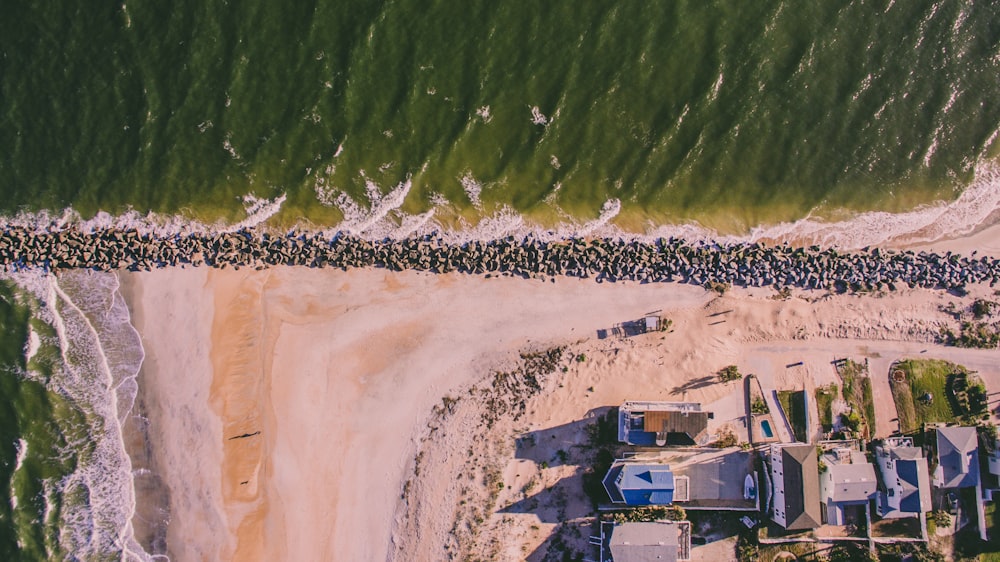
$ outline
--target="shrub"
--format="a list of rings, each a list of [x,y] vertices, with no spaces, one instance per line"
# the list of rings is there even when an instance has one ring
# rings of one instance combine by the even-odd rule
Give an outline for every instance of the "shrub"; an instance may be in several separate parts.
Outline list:
[[[848,429],[853,432],[858,432],[861,425],[861,417],[856,411],[852,411],[846,414],[841,414],[841,423]]]
[[[979,320],[991,314],[993,309],[997,304],[997,303],[983,299],[976,299],[971,307],[971,311],[975,319]]]
[[[726,431],[721,433],[716,441],[712,445],[713,447],[720,448],[724,448],[736,446],[738,442],[736,435],[731,431]]]
[[[984,322],[974,322],[966,321],[961,324],[960,332],[956,334],[951,330],[946,328],[942,328],[941,333],[941,340],[947,345],[966,348],[995,349],[1000,343],[1000,333],[993,329]]]
[[[725,294],[732,286],[728,283],[724,283],[720,282],[708,281],[704,286],[706,290],[714,291],[721,296]]]
[[[951,526],[951,518],[950,514],[946,512],[941,510],[936,510],[931,515],[931,520],[933,520],[936,526],[941,527]]]
[[[718,371],[717,374],[722,382],[729,382],[739,380],[742,378],[742,374],[738,370],[737,365],[729,365]]]
[[[769,408],[765,400],[762,397],[758,396],[753,399],[751,406],[751,413],[761,415],[769,413]]]
[[[675,505],[669,506],[647,506],[614,513],[612,517],[614,521],[618,523],[635,522],[648,522],[665,520],[676,521],[682,521],[686,519],[686,512],[682,507]]]

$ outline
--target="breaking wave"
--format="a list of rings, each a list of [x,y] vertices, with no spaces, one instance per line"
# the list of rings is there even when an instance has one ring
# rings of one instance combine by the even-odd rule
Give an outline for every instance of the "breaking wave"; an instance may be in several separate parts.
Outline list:
[[[41,384],[48,390],[63,397],[83,415],[66,430],[69,440],[59,457],[75,459],[75,469],[61,479],[44,481],[46,509],[45,523],[57,529],[58,549],[80,560],[117,558],[129,561],[148,561],[154,559],[135,541],[131,521],[136,507],[130,460],[124,448],[122,424],[131,411],[137,390],[136,377],[144,357],[140,337],[131,324],[128,310],[121,294],[117,275],[87,271],[65,272],[58,277],[35,270],[3,275],[35,298],[34,317],[51,327],[54,337],[41,338],[32,330],[29,335],[24,357],[30,361],[43,346],[54,346],[59,357],[55,370],[47,376],[34,372],[29,364],[24,376]],[[27,453],[27,442],[18,446],[18,465]],[[52,511],[50,506],[61,503],[61,509]],[[70,423],[67,419],[55,423]]]
[[[463,203],[449,201],[437,193],[432,199],[433,207],[424,213],[410,214],[401,209],[413,185],[410,178],[386,190],[366,176],[366,197],[358,201],[342,191],[324,190],[321,195],[342,212],[343,220],[334,227],[319,230],[329,237],[341,233],[372,240],[391,239],[430,235],[454,243],[502,238],[531,236],[541,240],[557,240],[578,237],[606,237],[649,241],[671,237],[697,242],[737,243],[742,242],[779,243],[857,249],[868,246],[921,244],[966,235],[991,224],[1000,214],[1000,165],[988,162],[977,166],[973,180],[954,201],[926,205],[910,212],[894,213],[879,211],[862,212],[847,220],[827,221],[811,215],[796,221],[756,226],[744,235],[723,234],[696,223],[650,225],[642,232],[627,231],[613,223],[623,206],[618,199],[606,200],[597,219],[579,220],[565,214],[552,202],[547,203],[563,215],[563,222],[553,227],[539,226],[508,205],[486,212],[479,198],[483,186],[469,173],[461,178],[465,194],[483,214],[474,224],[461,217],[452,226],[436,221],[436,215],[454,216]],[[208,224],[182,217],[130,211],[117,216],[102,212],[86,220],[70,208],[58,214],[48,211],[21,213],[3,221],[7,224],[38,232],[57,231],[73,226],[86,231],[107,228],[130,228],[153,235],[166,236],[198,232],[228,232],[255,227],[268,228],[268,220],[278,212],[285,200],[285,194],[270,200],[249,195],[243,199],[247,218],[231,224],[220,222]]]

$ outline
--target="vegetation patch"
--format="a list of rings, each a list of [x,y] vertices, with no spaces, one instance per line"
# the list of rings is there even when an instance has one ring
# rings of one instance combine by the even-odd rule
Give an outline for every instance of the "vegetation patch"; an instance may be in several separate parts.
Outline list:
[[[722,282],[710,281],[707,281],[704,286],[706,290],[715,291],[718,295],[722,296],[731,289],[731,284]]]
[[[718,371],[717,374],[721,382],[730,382],[742,379],[742,374],[738,370],[737,365],[729,365]]]
[[[876,553],[880,562],[944,562],[945,558],[943,554],[929,549],[925,543],[913,543],[908,542],[904,543],[876,543]]]
[[[796,439],[804,444],[809,442],[807,433],[805,403],[806,398],[804,391],[778,391],[778,399],[785,415],[792,427]]]
[[[754,397],[751,403],[751,413],[758,415],[763,415],[769,413],[769,408],[764,398],[760,396],[754,396]]]
[[[849,429],[859,433],[866,438],[870,438],[874,432],[875,414],[871,382],[866,363],[858,363],[849,359],[845,359],[837,363],[837,370],[843,382],[842,395],[850,408],[850,413],[841,417],[844,424]]]
[[[996,349],[1000,341],[1000,327],[992,318],[994,312],[998,307],[996,302],[978,298],[967,310],[956,310],[953,303],[944,309],[960,322],[957,334],[953,329],[945,328],[941,329],[941,341],[947,345],[968,348]]]
[[[670,521],[682,521],[686,519],[686,512],[682,507],[675,505],[669,506],[648,506],[616,512],[612,515],[612,519],[618,523],[635,522],[649,522],[669,520]]]
[[[825,433],[833,430],[833,424],[832,404],[838,393],[838,389],[837,385],[832,383],[826,386],[817,387],[815,391],[815,395],[820,423]]]
[[[947,345],[965,348],[994,349],[1000,344],[1000,333],[992,326],[984,322],[972,321],[962,321],[958,333],[948,328],[943,328],[941,332],[942,342]]]
[[[946,389],[954,411],[958,413],[966,423],[973,423],[982,419],[988,419],[988,398],[985,386],[978,376],[962,368],[954,371],[946,377]]]
[[[953,401],[948,399],[947,388],[949,375],[960,371],[965,372],[965,368],[943,360],[906,360],[894,364],[890,371],[890,384],[900,424],[900,428],[903,433],[912,433],[918,431],[927,423],[952,422],[961,415],[953,408]]]
[[[594,452],[590,465],[583,473],[583,488],[595,508],[602,503],[610,502],[602,481],[613,463],[619,448],[617,440],[617,430],[618,408],[612,408],[594,423],[587,426],[587,430],[589,445],[588,449]]]

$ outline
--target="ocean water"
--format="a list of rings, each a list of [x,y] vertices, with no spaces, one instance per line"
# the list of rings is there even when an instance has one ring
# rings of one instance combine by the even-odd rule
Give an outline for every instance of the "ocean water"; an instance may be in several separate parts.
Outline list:
[[[503,211],[542,227],[600,217],[632,232],[692,222],[725,233],[745,233],[754,227],[810,217],[840,219],[864,210],[904,211],[938,200],[952,200],[973,181],[977,165],[993,159],[999,127],[1000,6],[988,1],[712,2],[580,2],[314,1],[289,6],[262,2],[181,2],[82,6],[54,2],[7,5],[0,23],[0,141],[6,150],[0,162],[0,212],[75,209],[86,219],[101,210],[117,215],[130,208],[209,221],[243,219],[245,195],[283,203],[269,224],[356,228],[383,218],[411,225],[430,218],[441,227],[470,227]]]
[[[57,1],[7,3],[0,12],[0,220],[48,228],[79,220],[88,226],[126,224],[161,231],[257,225],[337,230],[374,238],[437,231],[459,240],[531,232],[555,236],[623,234],[779,240],[787,237],[851,247],[961,233],[996,217],[1000,206],[1000,103],[1000,5],[987,1],[712,2],[708,1],[614,2],[539,2],[324,0],[283,4],[257,1],[85,4]],[[121,423],[130,413],[142,351],[113,276],[77,273],[56,277],[27,273],[0,281],[0,496],[0,559],[150,559],[129,525],[135,508],[131,469],[122,444]]]
[[[23,274],[0,283],[0,410],[0,485],[8,501],[0,501],[0,557],[6,560],[152,560],[133,537],[131,520],[135,505],[130,462],[124,448],[121,429],[136,394],[135,378],[144,355],[140,341],[131,324],[114,275],[77,272],[58,278],[43,274]]]

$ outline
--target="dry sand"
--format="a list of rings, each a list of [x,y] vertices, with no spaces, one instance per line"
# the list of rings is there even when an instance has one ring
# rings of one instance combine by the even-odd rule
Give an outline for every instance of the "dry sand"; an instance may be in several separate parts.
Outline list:
[[[717,423],[739,433],[741,388],[712,382],[711,373],[730,363],[759,375],[766,386],[811,388],[833,377],[830,361],[838,357],[870,358],[874,373],[896,357],[931,355],[953,359],[979,370],[991,392],[1000,391],[997,353],[944,349],[931,344],[941,327],[955,322],[939,308],[993,292],[979,286],[964,300],[940,291],[907,290],[878,296],[802,294],[778,301],[770,289],[735,290],[721,298],[698,287],[674,284],[604,284],[560,277],[556,282],[460,275],[276,268],[261,272],[198,268],[121,275],[147,354],[141,378],[155,469],[169,489],[168,547],[173,560],[431,560],[443,558],[445,546],[478,549],[502,559],[541,558],[561,516],[579,526],[588,508],[579,491],[581,448],[588,417],[627,399],[681,399],[705,402],[722,413]],[[506,415],[484,433],[479,426],[483,405],[468,392],[497,368],[514,368],[519,350],[556,346],[568,346],[558,366],[518,420]],[[453,527],[469,514],[457,506],[491,496],[478,481],[460,487],[455,478],[470,466],[478,475],[497,470],[504,489],[494,494],[497,511],[479,514],[478,530],[464,544],[455,544]],[[598,331],[654,311],[674,320],[673,332],[626,339],[597,339]],[[510,509],[537,490],[559,490],[538,502],[550,512]],[[550,441],[520,454],[513,438],[531,433]],[[445,396],[460,398],[451,415],[435,418],[434,410]],[[891,403],[887,385],[875,386],[877,404]],[[878,434],[891,432],[893,412],[878,420]],[[417,452],[423,452],[420,477],[413,477]],[[550,462],[560,449],[568,452],[567,462]],[[586,530],[568,536],[586,544]]]

